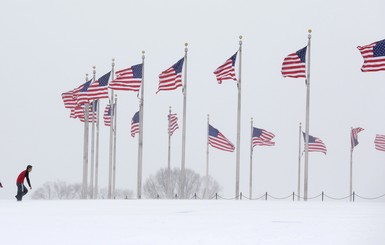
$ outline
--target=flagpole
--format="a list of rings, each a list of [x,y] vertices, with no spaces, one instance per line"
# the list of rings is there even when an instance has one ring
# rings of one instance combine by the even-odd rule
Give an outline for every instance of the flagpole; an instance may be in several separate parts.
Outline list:
[[[186,117],[187,97],[187,59],[188,47],[188,43],[185,43],[185,53],[184,60],[185,64],[184,73],[183,94],[183,116],[182,137],[182,149],[181,170],[181,188],[180,192],[181,194],[181,198],[185,198],[184,194],[185,182],[185,158],[186,138]]]
[[[236,182],[235,195],[236,199],[238,199],[239,193],[240,171],[240,140],[241,120],[241,74],[242,54],[242,36],[239,36],[239,73],[237,86],[238,88],[238,98],[237,119],[237,131],[236,160]]]
[[[209,169],[209,114],[207,114],[207,140],[206,157],[206,175],[205,188],[203,198],[206,198],[207,189],[208,185]]]
[[[306,122],[305,149],[305,157],[304,176],[304,200],[307,201],[308,193],[308,152],[309,132],[309,127],[310,97],[310,58],[311,38],[311,34],[312,30],[310,28],[308,31],[308,36],[307,57],[307,62],[306,69],[307,67],[306,78],[307,93],[306,98]]]
[[[88,146],[89,126],[88,120],[89,110],[89,105],[90,104],[86,103],[84,105],[84,134],[83,153],[83,174],[82,193],[82,199],[87,199],[87,189],[88,163]],[[88,80],[88,74],[86,74],[86,83]]]
[[[96,131],[96,144],[95,163],[95,172],[93,171],[95,175],[95,183],[93,189],[93,199],[97,199],[98,193],[98,183],[97,185],[98,180],[98,176],[99,160],[99,109],[100,107],[99,100],[97,100],[97,106],[96,108],[97,112]],[[91,182],[93,182],[92,180]]]
[[[137,198],[141,200],[142,184],[142,167],[143,147],[143,124],[144,120],[143,116],[144,102],[144,69],[145,51],[142,51],[142,71],[141,92],[140,100],[139,121],[139,129],[138,150],[138,162],[137,191]]]
[[[112,117],[110,118],[114,117],[115,120],[112,122],[114,122],[113,129],[114,134],[113,151],[113,179],[112,192],[114,199],[116,196],[116,190],[115,186],[116,180],[116,145],[117,127],[117,95],[115,95],[115,101],[113,105],[113,109],[110,111],[114,114],[110,116]],[[113,125],[109,126],[112,127],[112,126]]]
[[[299,126],[299,143],[298,160],[298,181],[297,200],[300,201],[300,193],[301,177],[301,140],[302,126],[300,121]]]
[[[350,203],[352,200],[352,185],[353,169],[353,145],[351,142],[350,158],[350,192],[349,190],[350,198]],[[351,127],[351,135],[352,133],[353,127]],[[352,139],[352,134],[351,137]]]
[[[93,199],[93,180],[94,182],[93,175],[94,170],[95,152],[95,114],[94,110],[95,108],[94,104],[95,102],[94,100],[91,104],[92,110],[92,118],[91,123],[92,127],[91,136],[91,157],[90,182],[90,198]],[[95,80],[95,75],[94,78]]]
[[[93,199],[93,193],[94,175],[94,171],[95,153],[95,101],[96,100],[92,101],[92,126],[91,145],[91,160],[90,179],[90,198]],[[93,82],[91,83],[95,83],[96,82],[95,78],[96,74],[95,66],[93,66]]]
[[[172,197],[171,192],[171,188],[170,190],[171,184],[171,137],[170,133],[171,121],[170,116],[171,118],[171,106],[169,106],[168,123],[168,157],[167,174],[168,178],[167,189],[167,198],[171,198]]]
[[[109,165],[108,184],[108,199],[111,199],[112,195],[112,188],[111,183],[112,175],[113,155],[113,127],[114,119],[112,115],[111,117],[110,126],[110,130],[109,149]],[[110,104],[110,109],[113,105],[114,97],[114,90],[111,89]],[[115,79],[114,78],[114,71],[115,59],[112,59],[112,63],[111,80]],[[111,110],[112,112],[114,111],[112,110]]]
[[[251,131],[250,148],[250,176],[249,189],[249,193],[250,201],[252,198],[252,171],[253,155],[253,118],[251,118]]]

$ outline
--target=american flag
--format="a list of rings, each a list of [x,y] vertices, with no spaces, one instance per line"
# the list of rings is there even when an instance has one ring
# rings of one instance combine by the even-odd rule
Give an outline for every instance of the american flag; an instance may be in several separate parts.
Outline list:
[[[81,86],[80,90],[75,95],[77,102],[77,104],[81,104],[80,105],[84,104],[89,103],[88,96],[88,88],[90,87],[92,80],[91,78],[91,80],[87,82],[82,85]]]
[[[72,90],[67,92],[62,93],[62,98],[65,108],[71,109],[75,107],[76,105],[76,101],[73,100],[73,95]]]
[[[90,85],[87,91],[88,92],[87,95],[89,101],[107,98],[109,98],[108,89],[108,84],[111,72],[108,72]]]
[[[223,80],[237,80],[235,74],[235,70],[234,68],[236,60],[237,52],[227,60],[226,61],[223,65],[219,66],[214,72],[214,73],[219,84],[221,84]]]
[[[353,151],[353,148],[359,144],[358,139],[358,133],[364,130],[363,128],[357,127],[358,128],[353,128],[351,131],[351,148]]]
[[[175,130],[179,128],[178,126],[177,119],[178,121],[177,114],[176,113],[172,114],[169,114],[168,117],[168,132],[171,137],[175,131]]]
[[[359,46],[357,47],[363,57],[364,61],[364,63],[360,70],[363,72],[374,72],[378,71],[385,70],[385,39],[368,45],[363,46]]]
[[[221,133],[215,128],[210,125],[209,124],[209,128],[208,143],[213,147],[224,151],[233,152],[235,149],[234,145]]]
[[[135,113],[132,119],[131,124],[131,136],[134,137],[135,137],[136,133],[139,133],[139,111]]]
[[[78,104],[76,107],[71,110],[71,118],[80,118],[78,119],[82,122],[85,122],[84,105],[85,104],[81,105]],[[88,122],[92,122],[93,119],[95,123],[97,119],[96,112],[92,113],[92,104],[89,105]]]
[[[306,59],[306,53],[307,47],[304,48],[294,53],[288,55],[283,61],[281,73],[282,73],[283,77],[300,78],[306,78],[306,63],[305,65]]]
[[[106,108],[105,108],[103,117],[105,126],[110,126],[111,124],[111,108],[110,104],[107,104]]]
[[[114,90],[131,91],[138,92],[140,89],[142,78],[142,64],[139,64],[116,72],[116,78],[110,82],[109,88]]]
[[[82,88],[83,88],[84,84],[83,84],[77,88],[74,89],[67,92],[62,93],[62,99],[64,103],[65,108],[71,109],[71,110],[75,108],[77,105],[77,99],[78,95]]]
[[[274,146],[275,144],[276,143],[271,141],[275,136],[274,134],[263,129],[253,127],[252,144],[253,148],[255,146]]]
[[[385,135],[383,135],[377,134],[374,142],[375,144],[375,149],[382,151],[385,151]]]
[[[162,72],[159,76],[159,85],[157,93],[162,90],[174,90],[178,88],[178,87],[182,87],[182,71],[184,62],[184,58],[182,58],[175,64],[168,69]]]
[[[308,151],[311,152],[321,152],[325,154],[326,156],[327,151],[326,147],[322,140],[318,138],[314,137],[310,135],[309,134]],[[303,135],[306,142],[306,135],[303,131]]]

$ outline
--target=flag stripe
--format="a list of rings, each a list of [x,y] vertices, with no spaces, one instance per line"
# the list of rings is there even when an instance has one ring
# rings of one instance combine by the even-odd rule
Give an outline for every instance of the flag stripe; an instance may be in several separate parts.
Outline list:
[[[131,124],[131,136],[134,137],[135,137],[136,134],[139,133],[139,111],[135,113],[132,119]]]
[[[356,47],[360,52],[364,60],[364,64],[362,65],[361,70],[363,72],[375,72],[385,70],[385,40],[380,40],[382,41],[375,42],[368,45],[360,46]]]
[[[106,126],[110,126],[111,124],[111,108],[110,104],[107,104],[106,108],[105,108],[103,117],[104,121],[104,125]]]
[[[221,84],[223,80],[237,80],[235,75],[235,71],[234,67],[237,53],[237,51],[234,55],[227,60],[226,61],[223,65],[219,66],[214,72],[214,73],[219,84]]]
[[[110,82],[109,88],[114,90],[127,91],[131,91],[138,92],[140,89],[142,78],[142,64],[139,64],[116,72],[116,78]]]
[[[168,117],[169,125],[168,132],[171,137],[175,131],[175,130],[179,128],[177,121],[178,120],[177,115],[178,114],[169,114]]]
[[[253,130],[252,141],[252,145],[253,147],[258,146],[274,146],[275,144],[276,143],[271,141],[275,136],[274,134],[266,130],[257,128],[254,127]]]
[[[325,154],[325,155],[327,154],[327,150],[325,145],[321,139],[314,137],[310,135],[309,134],[308,151],[311,152],[321,152]],[[306,135],[303,131],[303,135],[306,142]]]
[[[305,61],[306,51],[306,47],[294,53],[290,54],[284,59],[281,72],[283,77],[300,78],[306,78],[306,66]],[[300,55],[304,56],[301,59]]]
[[[234,145],[221,133],[216,129],[210,125],[209,126],[209,130],[208,141],[209,145],[210,145],[213,147],[224,151],[233,152],[235,149]]]
[[[383,135],[377,134],[374,142],[375,144],[375,149],[379,150],[380,151],[385,151],[385,135]]]
[[[364,130],[363,128],[359,127],[355,128],[354,127],[351,131],[351,149],[352,149],[359,144],[358,139],[358,133]]]
[[[184,62],[184,58],[183,58],[179,60],[179,61],[169,68],[161,73],[159,76],[159,84],[157,93],[162,90],[167,91],[174,90],[180,87],[182,87],[182,71]]]

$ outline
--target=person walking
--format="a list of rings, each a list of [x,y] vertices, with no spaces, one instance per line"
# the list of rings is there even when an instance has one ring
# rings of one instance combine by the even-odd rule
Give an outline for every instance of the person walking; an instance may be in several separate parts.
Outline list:
[[[17,200],[18,201],[22,201],[22,197],[28,193],[28,191],[24,184],[24,179],[27,179],[27,182],[30,188],[31,189],[32,189],[29,177],[29,174],[32,170],[32,166],[30,165],[28,165],[26,169],[20,173],[16,181],[17,189],[17,195],[15,196]]]

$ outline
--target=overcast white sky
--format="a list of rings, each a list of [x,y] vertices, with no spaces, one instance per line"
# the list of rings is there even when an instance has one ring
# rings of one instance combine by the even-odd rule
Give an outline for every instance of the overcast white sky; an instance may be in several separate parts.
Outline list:
[[[359,143],[354,153],[354,190],[365,197],[385,194],[385,152],[375,151],[373,141],[376,134],[385,134],[385,119],[383,112],[385,85],[385,72],[363,73],[359,70],[364,61],[356,47],[385,38],[383,27],[385,2],[379,0],[357,1],[229,1],[222,0],[204,1],[74,1],[19,1],[3,0],[0,4],[0,70],[3,83],[0,91],[2,118],[0,133],[0,180],[5,187],[0,192],[0,199],[12,199],[16,190],[15,181],[18,173],[31,163],[34,167],[31,177],[32,186],[36,189],[47,181],[63,180],[72,183],[82,181],[83,123],[69,118],[69,110],[64,108],[60,93],[73,89],[84,82],[85,73],[91,74],[93,65],[97,66],[97,78],[109,71],[112,57],[116,59],[116,68],[121,69],[141,62],[141,51],[146,50],[143,180],[160,168],[167,166],[167,115],[169,106],[182,117],[182,90],[156,93],[159,73],[172,65],[184,55],[184,43],[189,42],[186,166],[202,174],[205,170],[206,132],[206,114],[210,114],[211,124],[236,144],[236,113],[237,91],[235,82],[227,81],[219,86],[212,71],[238,50],[238,35],[243,34],[241,165],[240,190],[248,194],[249,165],[250,117],[254,117],[254,126],[266,129],[276,134],[276,147],[259,147],[254,149],[254,196],[267,192],[277,196],[286,195],[297,190],[298,123],[305,120],[305,85],[303,79],[283,79],[280,72],[282,62],[285,56],[307,45],[307,28],[313,28],[312,46],[310,134],[323,139],[329,154],[309,153],[309,198],[323,191],[332,196],[346,196],[349,191],[349,171],[350,127],[362,127],[366,130],[359,134]],[[139,107],[136,94],[131,92],[118,92],[117,187],[136,190],[137,159],[137,138],[130,137],[130,120]],[[223,195],[233,196],[235,188],[235,154],[210,148],[210,173],[223,187]],[[100,187],[107,186],[109,129],[101,125],[100,140]],[[181,130],[177,130],[172,139],[172,167],[181,167]],[[103,109],[107,102],[102,101]]]

